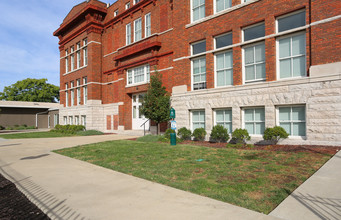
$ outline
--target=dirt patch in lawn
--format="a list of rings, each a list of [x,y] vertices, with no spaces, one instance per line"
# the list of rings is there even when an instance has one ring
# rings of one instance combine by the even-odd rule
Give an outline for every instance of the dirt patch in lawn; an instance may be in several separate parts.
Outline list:
[[[328,154],[332,155],[336,154],[340,149],[341,151],[341,146],[310,145],[268,145],[264,146],[254,145],[236,145],[236,148],[240,149],[249,150],[262,150],[275,151],[296,152],[307,152],[324,154]],[[195,141],[187,140],[180,143],[182,144],[195,145],[208,147],[217,148],[226,148],[227,144],[225,143],[215,143],[204,141]]]
[[[0,174],[0,219],[4,220],[21,219],[32,219],[49,220],[50,218],[45,214],[36,206],[27,199],[24,194],[19,191],[13,183],[9,181]]]

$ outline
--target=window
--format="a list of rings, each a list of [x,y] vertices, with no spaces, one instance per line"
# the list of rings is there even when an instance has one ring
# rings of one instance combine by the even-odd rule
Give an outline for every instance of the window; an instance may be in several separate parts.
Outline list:
[[[87,44],[88,43],[86,38],[85,40],[84,38],[83,43],[83,60],[84,58],[83,63],[83,65],[86,66],[88,65],[88,59]]]
[[[71,86],[70,84],[71,90],[71,106],[74,106],[74,82],[71,82]]]
[[[150,76],[150,69],[149,65],[145,65],[143,66],[142,66],[127,70],[127,84],[130,85],[140,83],[145,83],[149,82]]]
[[[297,77],[302,77],[306,76],[306,39],[305,32],[301,32],[287,36],[277,38],[277,42],[278,60],[277,58],[278,65],[279,79]],[[299,11],[283,17],[277,18],[277,26],[278,32],[284,31],[299,27],[305,25],[305,11]]]
[[[147,13],[149,14],[145,15],[145,37],[149,37],[151,34],[151,13]]]
[[[136,4],[140,2],[142,0],[134,0],[134,4]]]
[[[81,117],[81,125],[82,125],[86,127],[86,117],[87,116],[83,115]]]
[[[69,116],[69,124],[72,125],[73,125],[73,116]]]
[[[134,21],[134,42],[138,41],[142,39],[142,19],[140,18]]]
[[[219,12],[223,10],[231,7],[232,5],[232,0],[216,0],[215,2],[216,6],[215,8],[216,12]]]
[[[68,50],[65,50],[65,73],[69,72],[68,71]]]
[[[191,112],[192,122],[192,131],[193,131],[197,128],[205,128],[205,111],[203,110],[196,110],[198,111],[193,111]]]
[[[228,130],[229,133],[232,133],[232,110],[230,109],[222,109],[220,110],[216,110],[215,113],[215,124],[217,125],[221,125]]]
[[[81,103],[81,94],[80,83],[80,79],[77,79],[77,105],[80,105]]]
[[[79,116],[75,116],[75,125],[79,125]]]
[[[87,85],[87,77],[84,77],[83,80],[83,95],[84,101],[83,99],[84,106],[87,102],[88,96],[87,98],[88,94]]]
[[[232,33],[227,33],[229,34],[226,34],[215,37],[215,48],[217,49],[231,45],[232,45]]]
[[[305,11],[297,11],[299,12],[295,12],[288,15],[282,16],[277,19],[277,33],[292,29],[300,27],[305,26],[306,22],[306,18]]]
[[[77,45],[77,54],[76,52],[77,59],[76,57],[77,61],[77,69],[80,68],[81,64],[81,59],[80,46],[80,42],[78,42]]]
[[[59,125],[59,114],[54,114],[54,125],[55,127],[58,123]]]
[[[199,57],[201,58],[196,58],[192,60],[192,74],[193,80],[192,78],[193,86],[193,90],[207,89],[206,88],[206,58],[204,57]]]
[[[119,11],[117,9],[114,13],[114,17],[116,17],[118,15]]]
[[[131,24],[130,23],[126,25],[126,45],[132,44],[131,43]]]
[[[262,24],[253,25],[244,29],[243,30],[243,40],[244,42],[247,41],[259,38],[265,36],[265,25],[264,23],[260,23]]]
[[[287,132],[290,136],[306,136],[306,121],[305,106],[289,106],[287,107],[280,107],[278,108],[279,120],[279,126],[283,127]]]
[[[130,8],[130,2],[128,2],[127,4],[126,2],[125,8],[126,10]]]
[[[192,3],[192,22],[193,22],[200,19],[205,17],[205,0],[193,0],[191,1]]]
[[[230,85],[233,85],[233,56],[232,51],[227,51],[225,52],[216,54],[215,57],[216,57],[215,62],[216,60],[216,66],[215,71],[216,69],[216,76],[215,74],[216,80],[216,86],[218,87]]]
[[[65,106],[68,107],[68,85],[66,82],[65,87]]]
[[[264,133],[265,127],[265,109],[263,108],[254,108],[250,109],[244,109],[244,128],[248,131],[250,135],[261,135]]]
[[[63,119],[64,125],[67,125],[68,123],[67,116],[64,116]]]
[[[74,63],[75,65],[74,61],[75,63],[74,56],[74,48],[72,45],[71,50],[71,71],[75,70],[74,69]]]
[[[206,40],[196,43],[192,44],[192,55],[200,54],[201,53],[206,52]]]
[[[243,53],[244,59],[244,75],[245,83],[253,82],[257,81],[261,81],[265,80],[266,75],[265,68],[265,43],[263,42],[257,44],[245,47],[243,49],[244,55]]]

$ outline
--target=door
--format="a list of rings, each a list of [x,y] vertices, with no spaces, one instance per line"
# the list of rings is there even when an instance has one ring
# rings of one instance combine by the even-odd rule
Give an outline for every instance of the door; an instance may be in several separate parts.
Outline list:
[[[144,97],[145,94],[134,94],[136,95],[132,95],[132,126],[133,130],[143,130],[144,128],[143,123],[145,123],[145,129],[148,130],[149,130],[150,123],[141,112],[140,109],[142,106],[143,101]],[[146,122],[147,121],[149,122]]]

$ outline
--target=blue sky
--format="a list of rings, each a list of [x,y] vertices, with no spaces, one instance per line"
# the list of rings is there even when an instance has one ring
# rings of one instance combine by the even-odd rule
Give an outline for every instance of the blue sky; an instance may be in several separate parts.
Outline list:
[[[19,80],[30,78],[47,78],[49,83],[59,86],[59,59],[58,38],[53,36],[53,32],[59,27],[65,17],[73,6],[85,1],[83,0],[0,0],[0,6],[1,10],[0,17],[0,92],[2,92],[5,86],[9,86]],[[103,2],[111,4],[117,0],[101,0]]]

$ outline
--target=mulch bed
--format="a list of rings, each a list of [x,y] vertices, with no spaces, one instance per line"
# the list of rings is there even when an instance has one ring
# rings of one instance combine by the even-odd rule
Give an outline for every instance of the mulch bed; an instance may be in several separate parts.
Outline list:
[[[19,191],[14,184],[5,178],[0,174],[0,220],[20,220],[29,219],[46,220],[51,219],[45,214],[36,206],[27,199],[24,194]]]

